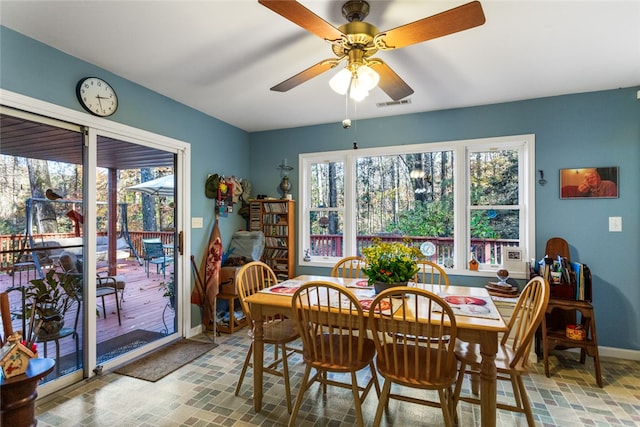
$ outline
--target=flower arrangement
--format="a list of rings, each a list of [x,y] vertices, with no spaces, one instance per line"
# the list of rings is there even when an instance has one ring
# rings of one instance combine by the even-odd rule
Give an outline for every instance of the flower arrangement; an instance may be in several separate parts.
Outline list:
[[[362,249],[362,254],[367,266],[361,270],[368,278],[369,286],[377,282],[390,283],[397,283],[406,282],[412,280],[419,269],[416,262],[423,256],[419,249],[411,244],[411,240],[406,238],[401,242],[384,242],[378,237],[371,246]]]

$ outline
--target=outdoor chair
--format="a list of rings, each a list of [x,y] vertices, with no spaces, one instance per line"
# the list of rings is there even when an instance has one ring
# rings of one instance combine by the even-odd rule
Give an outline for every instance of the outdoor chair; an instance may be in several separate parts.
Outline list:
[[[288,357],[297,351],[286,346],[300,337],[296,330],[294,321],[280,316],[276,318],[266,319],[263,324],[264,343],[274,345],[273,361],[264,367],[264,372],[283,377],[288,411],[291,412],[291,398],[288,362]],[[247,264],[240,269],[236,276],[237,290],[242,307],[247,317],[250,326],[249,335],[252,341],[246,356],[234,395],[238,396],[248,367],[252,365],[251,361],[253,352],[254,326],[254,321],[251,317],[250,305],[245,301],[247,297],[263,289],[277,284],[278,282],[275,274],[269,266],[259,261],[254,261]],[[282,363],[282,372],[275,369]],[[283,352],[280,358],[279,351]]]
[[[121,283],[125,283],[122,280],[122,276],[99,276],[96,277],[96,297],[101,298],[103,315],[106,320],[106,311],[105,296],[114,295],[119,325],[121,325],[120,302],[119,304],[118,292],[119,286],[123,293],[124,289],[124,284],[120,285],[118,283],[118,277],[120,278]],[[81,264],[72,253],[67,252],[63,252],[60,256],[59,262],[65,274],[77,276],[82,284],[83,280],[83,276]]]
[[[511,382],[515,405],[497,401],[497,408],[526,414],[528,427],[536,426],[522,377],[528,370],[530,347],[533,342],[536,331],[544,316],[549,299],[550,290],[548,282],[541,277],[535,277],[530,280],[521,293],[508,325],[508,330],[502,337],[495,360],[497,371],[497,379]],[[454,410],[460,400],[470,403],[480,404],[479,398],[471,395],[461,396],[462,385],[464,374],[479,375],[482,360],[479,344],[458,341],[455,352],[456,357],[460,362],[459,374],[454,393]]]
[[[373,425],[380,425],[382,414],[391,398],[401,401],[441,408],[446,426],[452,426],[454,422],[455,408],[452,397],[452,389],[456,381],[457,363],[454,352],[457,333],[457,327],[455,317],[451,308],[442,298],[428,291],[411,287],[400,287],[383,291],[373,300],[368,314],[369,326],[374,339],[376,350],[376,365],[379,374],[384,378],[384,382]],[[391,384],[423,390],[437,390],[439,402],[411,396],[391,391]],[[393,312],[399,303],[405,305],[400,310]],[[403,299],[397,298],[399,292],[403,294]]]
[[[312,281],[304,284],[294,294],[292,300],[293,313],[303,344],[303,358],[306,366],[303,379],[295,405],[288,424],[291,427],[295,425],[296,418],[307,390],[316,381],[322,384],[323,393],[326,394],[326,385],[352,389],[357,426],[364,426],[362,411],[362,404],[373,385],[380,395],[375,366],[373,360],[375,353],[375,343],[363,333],[366,329],[366,319],[359,301],[348,289],[330,282]],[[371,373],[371,377],[365,386],[359,386],[356,373],[368,367]],[[336,378],[330,378],[329,373],[350,373],[350,383],[340,381]],[[312,368],[317,372],[311,377]]]
[[[149,265],[152,264],[156,265],[156,273],[159,274],[161,268],[164,279],[166,277],[166,266],[173,262],[173,258],[166,255],[163,243],[158,239],[143,239],[145,271],[149,278]]]
[[[351,256],[343,258],[336,263],[332,269],[331,274],[332,277],[350,278],[364,278],[366,277],[362,271],[362,268],[366,266],[366,264],[363,258],[355,256]]]

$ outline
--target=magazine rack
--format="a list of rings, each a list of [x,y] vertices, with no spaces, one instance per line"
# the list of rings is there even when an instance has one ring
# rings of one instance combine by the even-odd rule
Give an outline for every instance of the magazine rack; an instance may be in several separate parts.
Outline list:
[[[587,355],[593,357],[596,381],[599,387],[603,387],[601,375],[594,311],[591,302],[591,278],[583,282],[585,299],[576,299],[575,284],[571,286],[573,293],[562,292],[554,294],[553,289],[564,285],[556,285],[551,287],[552,290],[546,313],[542,320],[541,331],[542,350],[546,377],[550,377],[549,366],[549,352],[554,349],[580,348],[580,363],[584,364]],[[554,237],[548,241],[545,251],[546,255],[555,259],[559,256],[566,258],[570,263],[569,245],[563,238]],[[570,327],[575,327],[578,313],[580,313],[580,320],[583,331],[582,339],[569,338],[567,334]]]

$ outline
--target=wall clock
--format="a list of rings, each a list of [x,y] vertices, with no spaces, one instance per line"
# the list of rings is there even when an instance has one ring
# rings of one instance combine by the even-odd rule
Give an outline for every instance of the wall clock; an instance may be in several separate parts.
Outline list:
[[[76,92],[79,102],[86,111],[97,116],[104,117],[112,115],[118,109],[118,101],[117,96],[112,86],[102,79],[95,77],[88,77],[80,80],[77,85]]]

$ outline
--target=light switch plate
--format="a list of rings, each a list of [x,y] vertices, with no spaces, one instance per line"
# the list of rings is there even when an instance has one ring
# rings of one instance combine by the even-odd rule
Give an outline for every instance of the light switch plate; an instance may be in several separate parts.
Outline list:
[[[201,217],[192,217],[192,219],[191,228],[195,229],[196,228],[203,228],[203,218]]]
[[[612,232],[621,232],[622,230],[622,218],[620,217],[609,217],[609,231]]]

